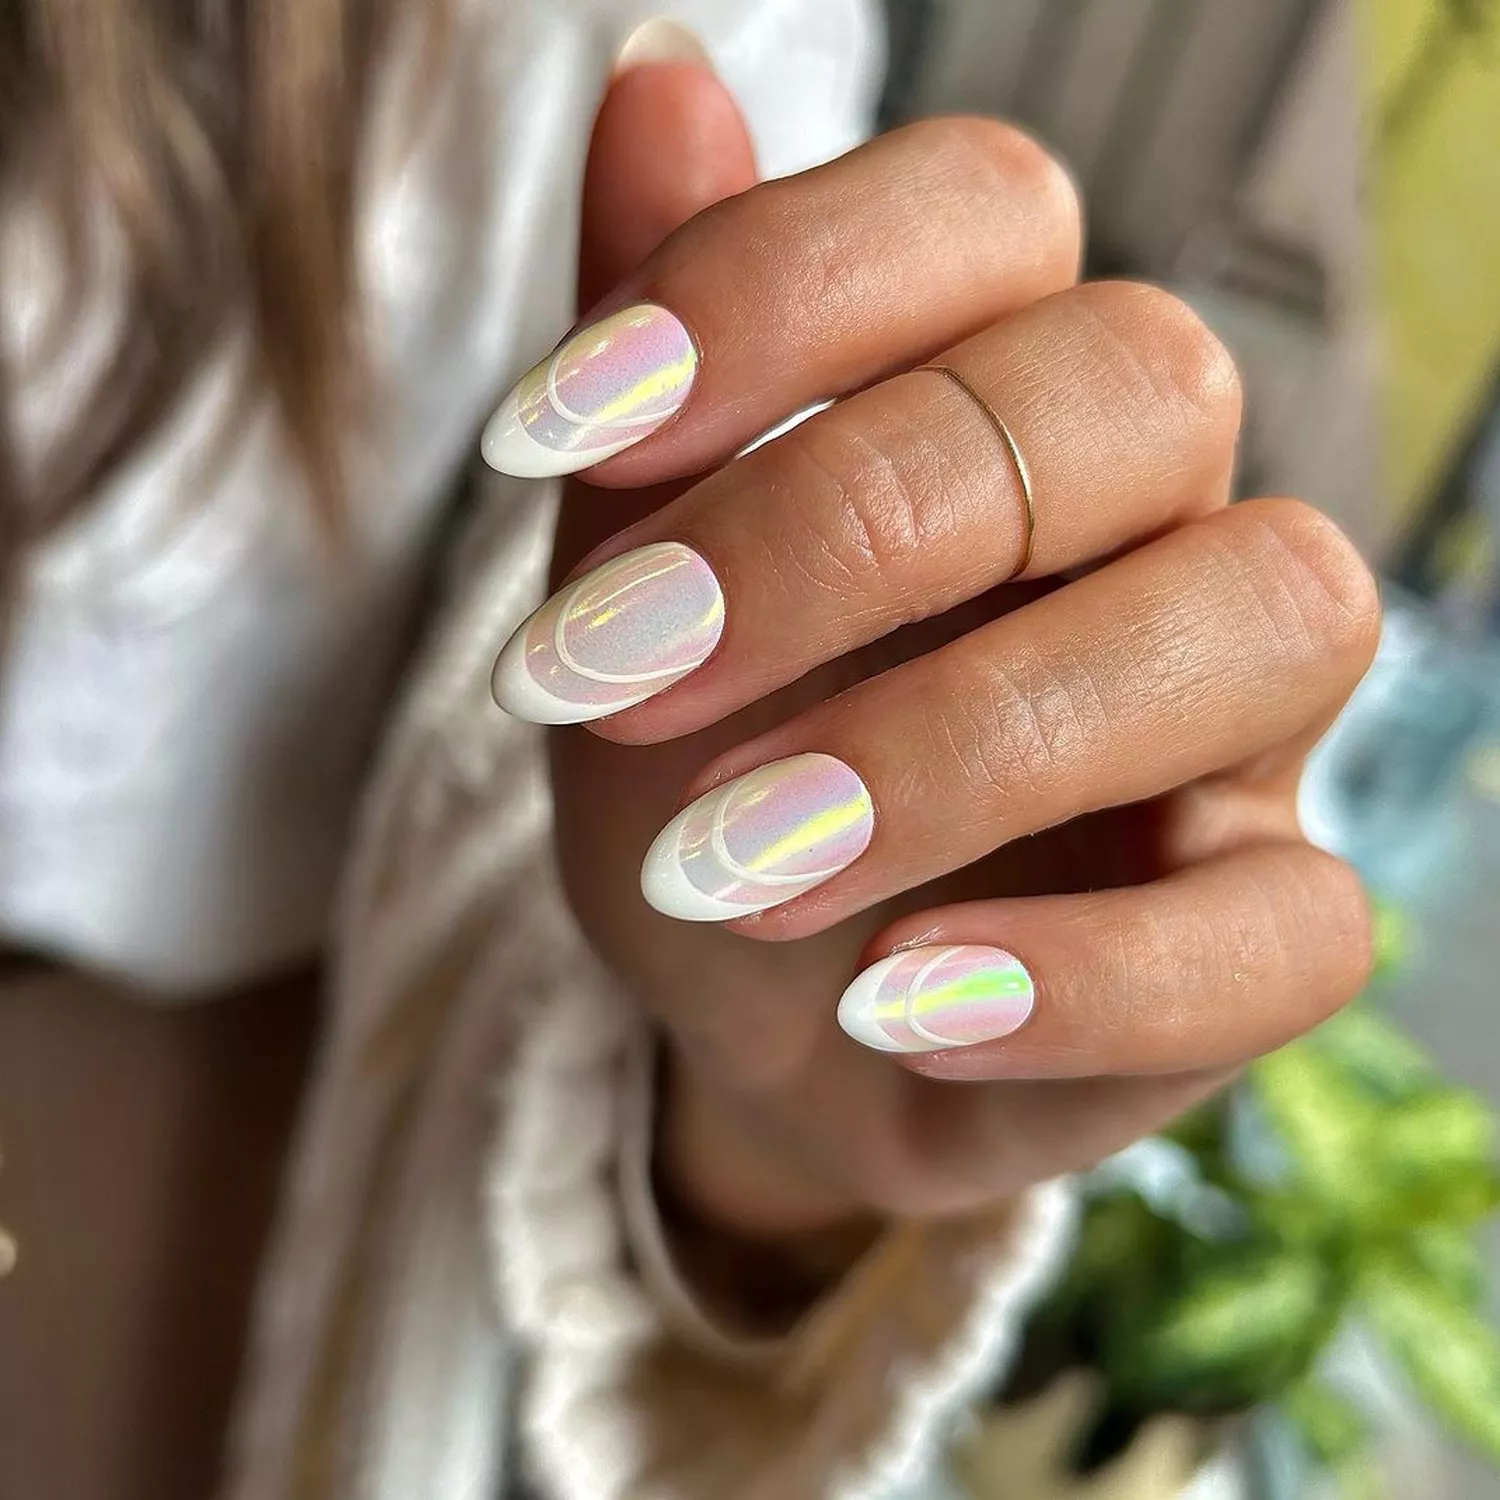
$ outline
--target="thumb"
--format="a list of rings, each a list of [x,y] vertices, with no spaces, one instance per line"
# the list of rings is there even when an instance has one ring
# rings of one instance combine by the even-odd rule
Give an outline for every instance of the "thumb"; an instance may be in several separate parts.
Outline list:
[[[580,307],[588,308],[645,259],[672,231],[705,207],[753,186],[759,180],[752,146],[741,111],[695,35],[679,23],[663,18],[642,24],[626,41],[595,123],[584,180],[579,280]]]

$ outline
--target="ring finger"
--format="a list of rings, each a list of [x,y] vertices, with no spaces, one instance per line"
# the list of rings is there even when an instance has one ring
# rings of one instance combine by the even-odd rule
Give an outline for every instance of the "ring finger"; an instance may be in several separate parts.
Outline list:
[[[961,639],[865,682],[720,758],[697,781],[699,796],[656,838],[643,869],[644,894],[658,910],[683,919],[725,921],[767,914],[742,928],[764,938],[797,938],[973,862],[1010,841],[1091,811],[1153,797],[1266,752],[1317,720],[1352,688],[1372,655],[1378,622],[1373,581],[1351,544],[1320,513],[1297,502],[1257,500],[1192,523]]]

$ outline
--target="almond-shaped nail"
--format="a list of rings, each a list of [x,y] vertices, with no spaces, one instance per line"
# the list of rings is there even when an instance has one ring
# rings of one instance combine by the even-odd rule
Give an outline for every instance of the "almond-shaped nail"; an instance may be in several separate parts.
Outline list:
[[[716,576],[700,555],[681,543],[668,542],[637,549],[613,558],[553,596],[514,633],[496,660],[491,688],[496,702],[508,712],[535,723],[555,725],[589,722],[639,704],[689,674],[710,657],[724,628],[724,598]]]
[[[697,350],[685,325],[663,306],[646,303],[627,307],[579,331],[521,378],[484,429],[481,447],[484,458],[493,468],[517,477],[534,478],[565,475],[587,468],[641,441],[669,420],[686,402],[699,366]]]
[[[647,903],[666,915],[689,921],[723,921],[749,915],[788,901],[846,869],[868,847],[875,825],[870,794],[857,773],[839,758],[811,752],[771,762],[700,797],[668,824],[648,851],[640,878]]]
[[[687,63],[713,70],[712,60],[701,38],[689,27],[671,16],[659,16],[643,22],[628,34],[616,54],[614,71],[617,75],[637,66],[655,63]]]
[[[1007,1036],[1017,1030],[1031,1014],[1035,1000],[1034,982],[1021,961],[1005,950],[981,945],[923,946],[900,952],[865,969],[845,991],[838,1008],[838,1022],[851,1037],[867,1046],[884,1052],[921,1053],[973,1045]]]

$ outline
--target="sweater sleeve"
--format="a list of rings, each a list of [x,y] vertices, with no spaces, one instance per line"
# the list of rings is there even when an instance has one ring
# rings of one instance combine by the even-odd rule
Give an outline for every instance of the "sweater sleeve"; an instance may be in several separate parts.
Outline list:
[[[553,867],[542,737],[489,707],[484,687],[496,645],[525,610],[547,561],[552,510],[542,495],[478,514],[472,566],[424,657],[367,799],[341,920],[328,1027],[257,1312],[225,1494],[231,1500],[461,1500],[502,1496],[520,1471],[539,1500],[888,1500],[930,1468],[973,1396],[1002,1378],[1027,1310],[1065,1254],[1071,1212],[1065,1187],[1044,1185],[989,1217],[896,1226],[783,1340],[750,1346],[717,1328],[677,1274],[646,1189],[651,1031],[579,933]]]
[[[851,1271],[783,1339],[751,1341],[719,1328],[679,1274],[657,1219],[649,1182],[649,1034],[614,1007],[600,1013],[583,989],[556,1002],[519,1047],[488,1176],[490,1241],[503,1313],[532,1352],[518,1406],[522,1439],[540,1489],[552,1500],[824,1500],[894,1500],[936,1473],[945,1447],[979,1397],[1004,1377],[1027,1312],[1062,1260],[1072,1222],[1066,1185],[1047,1184],[986,1215],[891,1226]],[[591,1161],[572,1150],[559,1162],[555,1142],[594,1142]]]

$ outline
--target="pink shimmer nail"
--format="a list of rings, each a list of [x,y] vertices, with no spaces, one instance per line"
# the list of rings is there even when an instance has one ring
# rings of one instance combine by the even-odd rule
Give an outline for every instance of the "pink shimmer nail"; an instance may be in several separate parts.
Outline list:
[[[647,303],[627,307],[581,330],[521,378],[487,425],[482,440],[482,455],[493,468],[518,477],[547,477],[572,473],[602,461],[649,436],[684,405],[696,376],[699,355],[686,326],[666,308]]]
[[[712,655],[725,625],[724,599],[717,578],[702,557],[684,544],[668,542],[637,549],[608,561],[551,598],[517,630],[500,653],[492,677],[492,692],[498,704],[516,716],[538,723],[566,724],[590,721],[641,703],[692,672]]]

